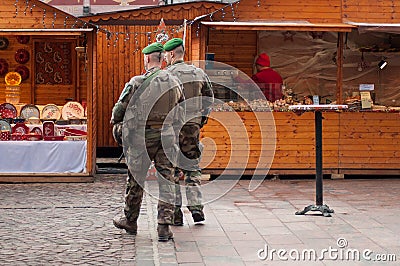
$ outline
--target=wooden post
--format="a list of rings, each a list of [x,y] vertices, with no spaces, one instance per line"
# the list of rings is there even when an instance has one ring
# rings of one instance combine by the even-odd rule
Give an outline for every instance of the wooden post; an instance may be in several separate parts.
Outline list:
[[[343,33],[339,31],[338,35],[337,56],[337,61],[336,59],[337,65],[337,73],[336,90],[337,88],[336,95],[336,100],[337,104],[342,104],[343,102],[343,93],[342,95],[343,89],[343,52],[344,46],[343,39]]]

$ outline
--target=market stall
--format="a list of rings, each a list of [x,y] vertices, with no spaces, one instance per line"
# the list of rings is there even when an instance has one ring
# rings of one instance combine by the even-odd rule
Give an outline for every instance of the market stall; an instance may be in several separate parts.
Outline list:
[[[95,35],[92,29],[82,21],[39,1],[3,1],[0,5],[0,71],[0,147],[2,154],[0,161],[0,182],[84,182],[93,180],[95,165],[95,136],[93,132],[96,122],[93,118],[94,104],[93,105],[94,94],[92,61]]]
[[[125,84],[133,76],[141,74],[144,70],[142,49],[158,39],[179,37],[186,39],[186,59],[190,60],[199,58],[199,40],[196,36],[196,32],[191,30],[189,23],[196,18],[225,6],[225,4],[206,1],[192,1],[194,2],[181,3],[140,8],[133,10],[123,10],[116,12],[99,13],[82,18],[88,22],[98,25],[101,29],[97,34],[96,43],[96,58],[97,110],[96,116],[98,121],[96,133],[97,137],[97,147],[101,150],[108,150],[118,147],[112,136],[112,127],[109,123],[112,109],[120,94]]]
[[[215,108],[211,121],[203,130],[203,136],[208,142],[202,164],[204,171],[211,174],[234,173],[242,169],[226,166],[230,160],[246,165],[245,173],[254,174],[259,168],[259,161],[265,158],[259,152],[270,151],[267,145],[274,145],[275,150],[269,166],[264,168],[264,174],[313,174],[315,170],[314,125],[313,114],[306,112],[300,115],[288,111],[288,106],[296,104],[345,104],[349,106],[349,110],[324,112],[323,137],[323,173],[343,178],[345,174],[400,174],[398,151],[400,147],[399,87],[397,74],[400,63],[398,52],[400,36],[394,26],[374,24],[373,19],[366,13],[368,31],[359,29],[360,24],[347,21],[365,19],[360,11],[356,16],[351,3],[331,5],[326,1],[310,4],[291,1],[284,4],[278,1],[261,2],[241,0],[231,12],[214,13],[200,21],[201,54],[206,58],[206,53],[213,54],[214,60],[236,68],[248,76],[233,77],[232,85],[226,86],[227,90],[239,92],[248,90],[254,70],[254,62],[258,54],[266,52],[271,60],[271,67],[280,73],[284,80],[282,88],[283,98],[276,101],[269,101],[264,98],[226,97],[227,93],[223,94],[225,103]],[[240,152],[230,152],[232,145],[226,125],[245,126],[247,134],[242,137],[242,144],[250,142],[250,151],[246,152],[246,147]],[[372,3],[362,3],[366,11],[388,5],[386,0]],[[389,14],[384,12],[378,22],[396,23]],[[273,116],[267,129],[259,124],[262,118]],[[251,107],[253,101],[269,110],[261,112]],[[230,113],[235,111],[242,119],[234,119]],[[224,69],[216,67],[213,72],[224,73]],[[268,132],[275,132],[275,136],[271,138]],[[296,12],[299,4],[303,12]]]

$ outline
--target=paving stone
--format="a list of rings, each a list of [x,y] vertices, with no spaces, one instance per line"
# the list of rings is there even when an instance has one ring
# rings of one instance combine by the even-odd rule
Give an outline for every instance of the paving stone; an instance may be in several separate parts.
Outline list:
[[[0,265],[136,265],[140,266],[231,265],[339,265],[337,260],[290,262],[258,260],[257,252],[264,247],[300,250],[314,248],[318,250],[331,246],[336,248],[338,239],[346,239],[348,248],[369,249],[376,253],[397,255],[397,261],[387,265],[396,265],[400,259],[399,222],[400,210],[397,205],[400,200],[400,179],[366,180],[325,180],[325,202],[336,211],[330,218],[316,214],[294,215],[294,211],[314,202],[315,183],[308,180],[291,180],[264,181],[256,191],[248,192],[248,180],[239,181],[226,193],[227,180],[214,181],[207,189],[210,199],[227,193],[219,199],[210,201],[205,207],[206,220],[203,226],[194,225],[190,212],[184,207],[185,226],[172,228],[175,240],[164,243],[157,242],[156,228],[158,187],[155,180],[146,181],[147,190],[151,195],[146,194],[140,211],[138,235],[133,236],[113,226],[112,219],[117,213],[122,213],[126,174],[100,174],[93,183],[80,183],[0,184]],[[340,261],[341,265],[368,265],[372,262],[362,260],[357,262]]]

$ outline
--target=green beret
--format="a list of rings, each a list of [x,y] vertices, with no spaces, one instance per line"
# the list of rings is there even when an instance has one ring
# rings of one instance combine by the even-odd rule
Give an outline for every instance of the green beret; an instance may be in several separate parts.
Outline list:
[[[153,43],[144,48],[142,51],[143,54],[150,54],[156,52],[163,52],[164,50],[163,45],[160,43],[156,42],[154,43]]]
[[[180,38],[174,38],[170,40],[164,44],[164,50],[166,51],[170,51],[174,49],[179,46],[182,46],[183,44],[183,40]]]

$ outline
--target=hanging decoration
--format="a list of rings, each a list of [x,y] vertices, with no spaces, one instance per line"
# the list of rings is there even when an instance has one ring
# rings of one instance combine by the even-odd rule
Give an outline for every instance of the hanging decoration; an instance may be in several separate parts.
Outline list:
[[[37,5],[33,4],[30,9],[30,13],[32,14],[33,10],[33,8]]]
[[[17,63],[24,64],[28,62],[30,57],[28,51],[22,48],[20,49],[18,49],[15,54],[15,60]]]
[[[153,32],[147,32],[148,45],[151,44],[151,33]]]
[[[15,4],[14,4],[16,11],[15,12],[15,16],[14,14],[13,18],[16,18],[18,14],[18,0],[16,0]]]
[[[43,28],[46,28],[45,22],[46,14],[46,9],[43,9],[43,16],[42,20]]]
[[[293,42],[294,41],[293,38],[296,33],[295,32],[287,31],[286,32],[282,32],[282,34],[284,37],[284,41],[285,41],[289,40]]]
[[[186,38],[186,30],[187,26],[193,26],[197,23],[196,36],[199,36],[200,24],[199,20],[205,17],[209,17],[210,21],[214,21],[214,14],[220,13],[222,20],[225,19],[227,7],[231,9],[233,23],[237,21],[235,9],[239,6],[240,0],[239,0],[234,3],[229,3],[222,7],[207,14],[197,17],[192,20],[184,20],[183,24],[175,27],[170,27],[167,30],[163,17],[160,21],[160,23],[155,31],[149,32],[129,32],[127,27],[126,32],[112,32],[94,23],[85,21],[78,18],[75,21],[70,27],[68,24],[69,16],[65,15],[63,25],[66,30],[68,27],[75,28],[85,28],[92,27],[96,29],[96,34],[102,33],[106,35],[107,43],[107,47],[113,46],[117,46],[120,36],[124,36],[123,40],[125,42],[130,40],[130,36],[134,35],[135,49],[134,53],[140,50],[138,38],[138,35],[144,35],[148,38],[148,43],[151,43],[153,33],[155,41],[162,43],[168,41],[176,33],[183,31],[184,39]],[[58,15],[57,11],[54,11],[51,21],[51,26],[46,24],[46,18],[48,10],[44,8],[37,7],[41,9],[43,15],[41,23],[44,28],[50,27],[55,29],[55,24]],[[33,14],[33,9],[37,6],[33,3],[30,7],[30,0],[25,0],[25,7],[23,12],[26,17],[29,8],[30,14]],[[18,8],[19,0],[15,0],[14,6],[15,10],[14,19],[20,13]],[[257,0],[257,6],[261,6],[261,0]],[[50,23],[49,18],[47,20],[49,25]],[[125,2],[135,1],[133,0],[129,0]],[[236,7],[233,6],[235,3]]]
[[[116,32],[115,35],[116,36],[114,42],[114,47],[116,47],[119,40],[119,32]]]
[[[135,53],[140,50],[138,39],[138,33],[135,33],[135,38],[134,36],[135,42],[135,48],[134,53]]]
[[[20,36],[16,36],[16,38],[18,42],[18,43],[23,44],[27,44],[29,42],[30,38],[30,36],[26,35],[18,35]]]
[[[68,27],[67,26],[67,21],[69,17],[70,16],[66,16],[64,20],[64,28]]]
[[[26,5],[24,11],[24,15],[26,16],[27,9],[29,8],[29,0],[26,0],[25,3]]]
[[[169,37],[167,33],[166,32],[166,26],[163,18],[161,18],[159,26],[157,27],[156,36],[156,42],[160,43],[164,43],[168,41],[169,39]]]
[[[0,50],[4,50],[7,49],[7,48],[9,44],[9,40],[5,37],[0,37]]]
[[[52,28],[55,28],[55,22],[57,17],[57,13],[55,12],[53,13]]]
[[[230,5],[232,13],[233,21],[236,22],[236,20],[234,8],[232,2]]]

